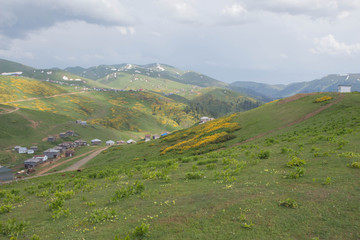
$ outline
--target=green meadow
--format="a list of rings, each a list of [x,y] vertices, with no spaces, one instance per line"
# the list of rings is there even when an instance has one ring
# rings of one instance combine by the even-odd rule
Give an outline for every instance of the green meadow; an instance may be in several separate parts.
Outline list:
[[[270,103],[249,111],[228,116],[194,127],[177,131],[161,139],[131,145],[111,147],[88,163],[84,170],[51,175],[2,185],[0,193],[0,234],[3,239],[108,239],[360,239],[360,217],[359,213],[360,187],[359,183],[360,171],[360,93],[354,93],[342,95],[323,93]],[[333,99],[315,102],[327,96]]]

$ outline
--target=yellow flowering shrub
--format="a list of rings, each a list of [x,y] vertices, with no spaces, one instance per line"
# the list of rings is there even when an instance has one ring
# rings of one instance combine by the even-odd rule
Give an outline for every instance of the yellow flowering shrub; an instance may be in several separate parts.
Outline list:
[[[315,100],[315,101],[313,102],[318,103],[330,100],[333,98],[329,96],[324,96],[316,99]]]
[[[160,154],[164,154],[170,151],[182,151],[194,148],[204,147],[210,144],[222,142],[226,141],[234,137],[234,136],[229,133],[240,129],[240,125],[235,122],[229,122],[237,115],[235,114],[226,117],[211,121],[183,131],[179,131],[169,135],[163,139],[168,142],[179,141],[173,145],[163,148]]]

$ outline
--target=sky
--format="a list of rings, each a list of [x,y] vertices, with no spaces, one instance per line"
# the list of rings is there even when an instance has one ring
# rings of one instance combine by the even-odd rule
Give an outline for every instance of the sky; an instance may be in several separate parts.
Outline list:
[[[18,62],[37,68],[65,68],[71,66],[89,67],[104,64],[114,64],[129,63],[136,64],[163,63],[185,70],[195,71],[225,82],[250,81],[274,84],[287,84],[293,82],[309,81],[331,74],[360,73],[360,0],[130,0],[0,0],[0,58]]]

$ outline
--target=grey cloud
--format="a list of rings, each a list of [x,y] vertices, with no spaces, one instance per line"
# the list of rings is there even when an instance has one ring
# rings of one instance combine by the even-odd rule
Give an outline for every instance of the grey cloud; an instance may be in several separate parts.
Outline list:
[[[109,25],[128,26],[134,22],[134,18],[129,13],[117,0],[106,0],[102,1],[90,0],[64,0],[56,1],[34,0],[30,1],[24,0],[17,0],[11,1],[1,0],[0,21],[0,33],[7,36],[16,38],[23,37],[28,33],[32,31],[50,27],[59,22],[78,20],[101,25]]]

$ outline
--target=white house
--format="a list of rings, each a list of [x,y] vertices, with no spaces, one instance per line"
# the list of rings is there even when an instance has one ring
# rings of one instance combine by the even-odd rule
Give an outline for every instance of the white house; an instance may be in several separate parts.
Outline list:
[[[28,149],[27,152],[27,154],[34,154],[34,150],[30,149]]]
[[[21,147],[19,148],[18,149],[18,153],[22,154],[27,153],[27,148],[25,147]]]
[[[136,143],[136,141],[132,139],[130,139],[127,141],[127,145],[128,144]]]
[[[99,139],[93,139],[92,141],[91,139],[91,144],[94,145],[99,145],[103,142]]]
[[[108,146],[113,145],[115,144],[115,142],[111,140],[107,140],[106,143],[106,145],[110,145]]]
[[[48,160],[48,156],[46,155],[36,155],[32,158],[38,159],[42,162],[44,162]]]
[[[352,86],[350,85],[338,85],[338,92],[343,93],[350,93],[351,91]]]
[[[205,117],[201,117],[200,120],[200,124],[210,121],[214,120],[214,118],[211,118],[204,116]]]

